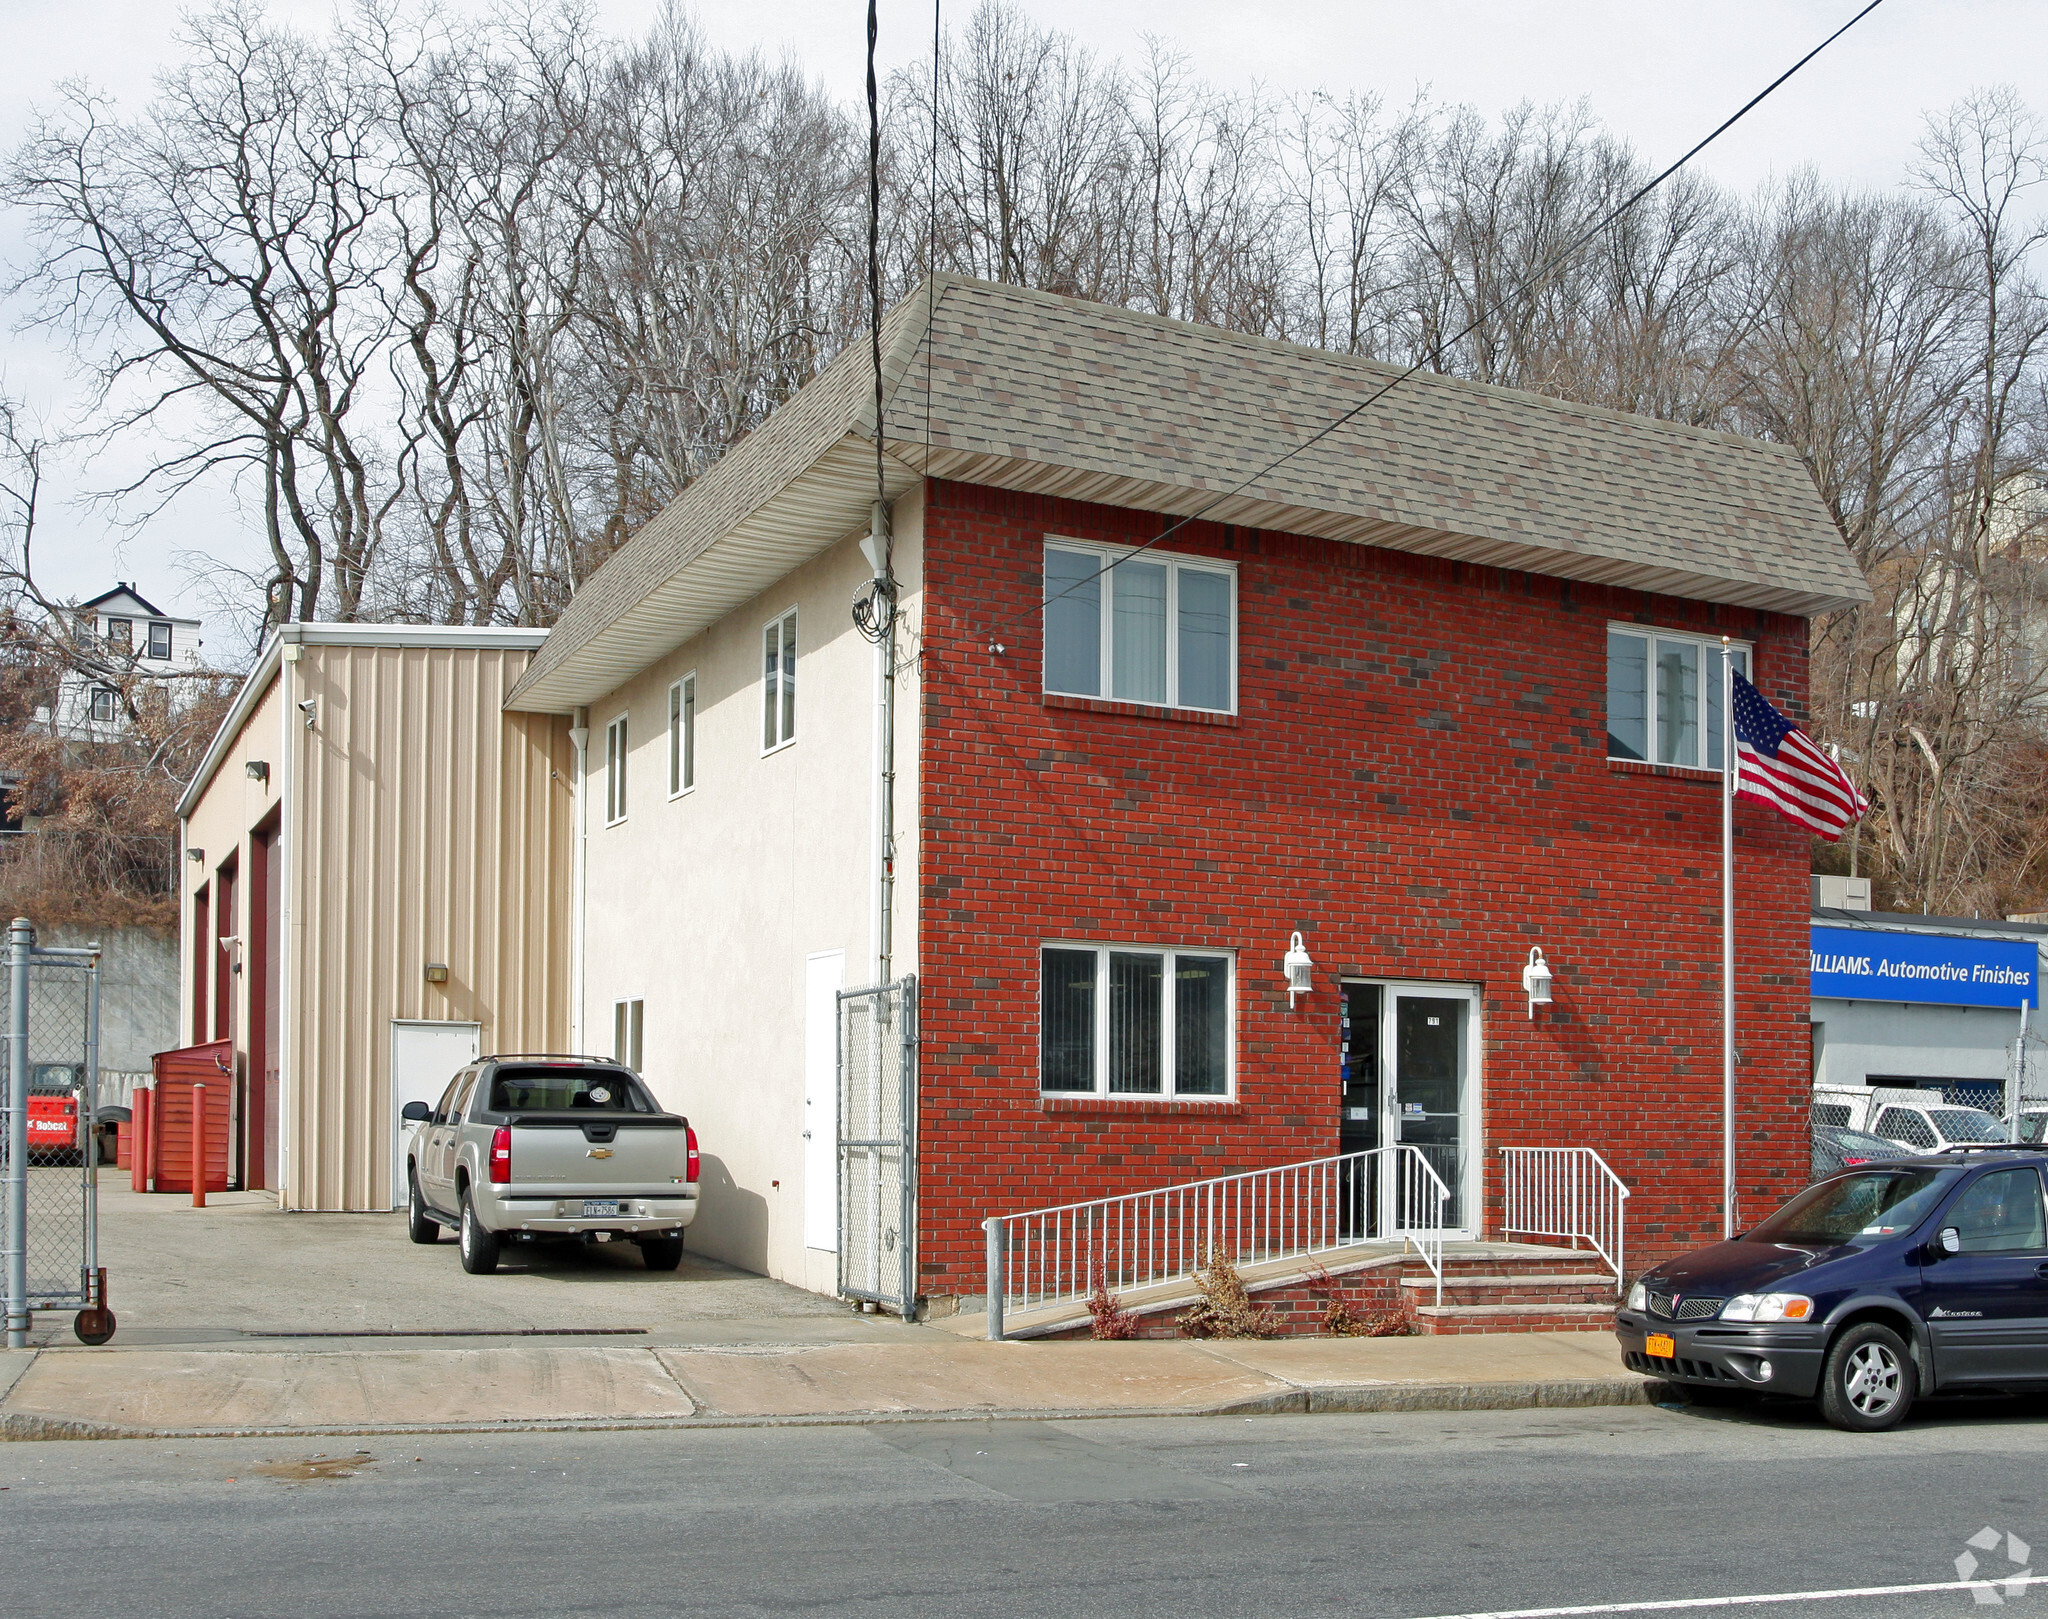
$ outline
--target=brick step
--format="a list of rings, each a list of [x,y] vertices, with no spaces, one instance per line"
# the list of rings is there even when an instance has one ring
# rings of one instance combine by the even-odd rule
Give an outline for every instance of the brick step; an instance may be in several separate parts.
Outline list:
[[[1514,1304],[1419,1306],[1413,1312],[1420,1335],[1477,1333],[1563,1331],[1597,1331],[1613,1321],[1613,1304]]]
[[[1603,1304],[1611,1308],[1615,1295],[1612,1275],[1603,1273],[1517,1274],[1446,1273],[1443,1289],[1445,1304]],[[1435,1298],[1436,1280],[1426,1274],[1402,1277],[1399,1284],[1411,1305]]]

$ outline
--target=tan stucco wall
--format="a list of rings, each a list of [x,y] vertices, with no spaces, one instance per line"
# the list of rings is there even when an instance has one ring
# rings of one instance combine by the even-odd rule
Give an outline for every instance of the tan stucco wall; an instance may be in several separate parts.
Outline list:
[[[850,535],[590,709],[585,1048],[609,1052],[615,1001],[644,999],[643,1070],[665,1105],[688,1114],[700,1137],[706,1186],[690,1245],[717,1258],[823,1291],[833,1287],[830,1255],[804,1249],[804,993],[807,956],[843,949],[847,988],[873,982],[876,651],[853,630],[849,605],[869,571]],[[921,611],[921,501],[911,495],[895,507],[895,552],[902,597],[895,806],[898,845],[894,976],[916,970],[918,722],[914,656]],[[774,754],[762,755],[762,630],[792,604],[799,612],[797,740]],[[699,678],[695,790],[673,800],[667,795],[667,689],[693,669]],[[628,818],[604,825],[605,728],[622,712],[629,714]]]

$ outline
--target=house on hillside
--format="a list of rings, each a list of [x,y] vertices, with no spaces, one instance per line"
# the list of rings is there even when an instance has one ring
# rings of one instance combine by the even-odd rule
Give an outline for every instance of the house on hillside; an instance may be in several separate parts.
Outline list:
[[[202,670],[202,621],[169,615],[141,596],[136,586],[125,582],[73,608],[74,633],[81,643],[93,643],[115,667],[131,667],[139,676],[157,678]],[[49,717],[60,735],[80,742],[108,740],[125,724],[118,687],[69,668],[62,675],[55,704]]]
[[[1781,709],[1803,712],[1808,618],[1868,595],[1792,450],[1438,376],[1417,376],[1371,405],[1391,367],[1052,295],[944,277],[887,317],[879,425],[867,344],[860,342],[693,484],[585,585],[509,691],[507,710],[579,736],[569,1038],[627,1055],[700,1132],[709,1183],[691,1243],[738,1264],[830,1292],[845,1248],[913,1245],[917,1289],[940,1310],[983,1293],[984,1218],[1403,1142],[1443,1176],[1453,1230],[1501,1235],[1503,1146],[1593,1147],[1628,1185],[1632,1261],[1720,1232],[1719,828],[1724,730],[1713,671],[1724,637]],[[1754,1214],[1801,1183],[1808,1149],[1807,840],[1793,827],[1739,804],[1741,1205]],[[903,1202],[840,1185],[842,990],[915,977],[915,1175]],[[889,962],[882,957],[883,675],[849,608],[865,584],[879,435],[900,591]],[[1555,976],[1547,1005],[1524,993],[1533,949]]]

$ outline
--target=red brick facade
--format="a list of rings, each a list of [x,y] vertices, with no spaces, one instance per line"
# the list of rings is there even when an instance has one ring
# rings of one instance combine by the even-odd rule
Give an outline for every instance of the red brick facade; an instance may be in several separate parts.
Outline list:
[[[924,534],[920,876],[922,1273],[930,1296],[981,1293],[983,1217],[1315,1157],[1337,1150],[1340,977],[1478,983],[1487,1234],[1498,1234],[1499,1145],[1594,1145],[1629,1183],[1630,1268],[1720,1233],[1719,777],[1611,763],[1605,757],[1606,627],[1611,619],[1752,639],[1760,689],[1797,716],[1807,681],[1805,621],[1279,533],[1194,524],[1165,545],[1238,564],[1239,714],[1223,720],[1042,695],[1038,614],[1045,536],[1140,544],[1166,525],[1158,515],[944,482],[932,484]],[[1038,950],[1050,938],[1237,950],[1237,1096],[1220,1103],[1042,1098],[1038,1081]],[[1793,827],[1746,801],[1738,804],[1740,1207],[1752,1219],[1804,1181],[1808,841]],[[1315,990],[1291,1012],[1277,962],[1297,929],[1316,963]],[[1556,1002],[1530,1021],[1519,972],[1533,943],[1556,972]]]

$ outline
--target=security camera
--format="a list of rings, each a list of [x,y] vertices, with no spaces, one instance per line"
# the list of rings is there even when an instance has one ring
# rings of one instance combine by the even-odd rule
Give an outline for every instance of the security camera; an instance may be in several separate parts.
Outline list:
[[[297,706],[305,717],[305,726],[310,729],[314,726],[317,712],[317,702],[312,699],[298,701]]]

